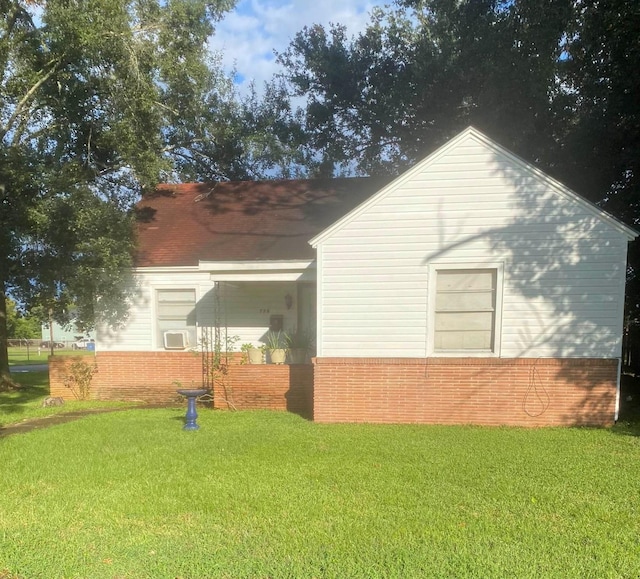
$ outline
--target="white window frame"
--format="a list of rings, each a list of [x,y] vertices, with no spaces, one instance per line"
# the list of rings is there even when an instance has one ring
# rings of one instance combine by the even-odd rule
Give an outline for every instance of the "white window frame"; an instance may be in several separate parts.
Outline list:
[[[152,342],[153,346],[156,350],[169,351],[185,351],[176,349],[166,349],[164,345],[164,336],[159,338],[158,301],[158,292],[167,291],[193,291],[195,296],[194,308],[197,309],[200,296],[199,288],[194,286],[156,285],[151,285],[152,299]],[[198,323],[196,319],[195,332],[195,338],[197,342],[198,338]],[[186,349],[196,346],[189,343]]]
[[[464,261],[456,262],[451,260],[444,263],[430,263],[428,267],[428,305],[427,328],[427,355],[433,357],[500,357],[501,353],[502,323],[504,268],[504,262],[472,262]],[[438,271],[449,270],[495,270],[496,277],[495,311],[493,333],[493,351],[458,350],[435,351],[435,315],[436,309],[437,277]]]

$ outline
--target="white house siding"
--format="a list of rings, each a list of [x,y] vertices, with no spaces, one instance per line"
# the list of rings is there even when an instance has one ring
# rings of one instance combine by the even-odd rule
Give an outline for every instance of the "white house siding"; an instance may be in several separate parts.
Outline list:
[[[166,268],[162,270],[150,271],[139,270],[136,274],[137,285],[131,305],[128,318],[124,324],[118,328],[99,327],[97,332],[96,349],[100,351],[147,351],[163,349],[156,343],[155,332],[155,290],[160,289],[195,289],[197,301],[213,288],[213,282],[209,282],[209,274],[183,268],[172,269]]]
[[[235,349],[239,350],[241,344],[247,342],[261,344],[269,327],[270,315],[283,314],[285,329],[294,329],[296,324],[296,282],[219,282],[219,298],[215,299],[215,285],[209,273],[186,268],[166,268],[159,271],[139,270],[136,275],[138,284],[127,321],[121,328],[98,328],[96,348],[100,351],[144,351],[163,350],[162,344],[156,343],[155,320],[155,291],[159,289],[196,289],[196,317],[199,328],[212,327],[217,323],[227,330],[227,334],[235,344]],[[288,311],[283,298],[288,292],[294,299],[294,303]],[[219,313],[215,313],[217,306]]]
[[[453,147],[445,148],[392,184],[389,189],[319,236],[319,357],[423,357],[428,355],[428,265],[440,263],[504,264],[500,357],[615,357],[620,355],[627,234],[592,207],[575,199],[500,151],[470,133]]]
[[[249,342],[259,345],[264,343],[265,336],[269,330],[270,316],[275,315],[283,315],[283,329],[290,332],[296,328],[297,318],[296,307],[297,291],[295,282],[230,282],[221,284],[220,293],[220,322],[222,327],[226,327],[228,336],[236,338],[236,350],[240,348],[240,344]],[[287,309],[284,298],[288,294],[294,299],[291,308]]]

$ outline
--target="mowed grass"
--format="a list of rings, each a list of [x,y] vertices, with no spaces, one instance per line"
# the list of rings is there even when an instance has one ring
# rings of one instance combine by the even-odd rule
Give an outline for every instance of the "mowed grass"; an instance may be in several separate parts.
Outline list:
[[[31,347],[28,349],[24,347],[8,347],[9,362],[10,366],[19,365],[23,365],[46,364],[48,360],[49,350],[38,350],[38,348]]]
[[[8,347],[9,363],[11,366],[16,365],[23,365],[46,364],[50,353],[50,349],[39,349],[36,347]],[[74,350],[70,348],[68,349],[56,349],[53,356],[93,356],[95,352],[86,350]]]
[[[122,407],[131,405],[120,402],[80,401],[68,401],[62,406],[42,407],[42,402],[49,394],[49,382],[48,371],[15,373],[11,376],[21,387],[10,391],[0,392],[0,428],[27,420],[41,418],[57,414],[85,409],[108,407]],[[4,579],[1,574],[0,579]]]
[[[250,577],[638,577],[640,573],[640,438],[622,430],[546,429],[370,425],[320,425],[287,413],[199,411],[200,432],[181,431],[184,409],[135,410],[91,416],[82,420],[0,440],[0,576],[19,577],[163,578]]]

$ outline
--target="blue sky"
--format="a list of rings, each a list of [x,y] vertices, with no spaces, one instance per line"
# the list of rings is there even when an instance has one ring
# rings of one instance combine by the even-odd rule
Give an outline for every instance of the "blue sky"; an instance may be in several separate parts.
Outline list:
[[[274,49],[280,51],[284,50],[297,32],[304,27],[317,23],[327,25],[331,22],[346,25],[349,34],[356,33],[364,28],[369,19],[368,14],[375,5],[383,5],[384,1],[368,0],[239,0],[235,9],[227,15],[216,27],[216,34],[211,40],[211,48],[222,53],[222,62],[228,73],[235,67],[240,83],[240,89],[253,78],[259,91],[264,81],[269,80],[278,69],[273,53]]]

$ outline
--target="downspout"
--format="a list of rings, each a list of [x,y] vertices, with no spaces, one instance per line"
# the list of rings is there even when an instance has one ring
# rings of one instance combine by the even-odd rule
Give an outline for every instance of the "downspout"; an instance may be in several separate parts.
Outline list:
[[[616,391],[616,396],[614,418],[614,422],[617,422],[619,417],[620,404],[621,390],[621,376],[622,358],[618,358],[617,376]]]

